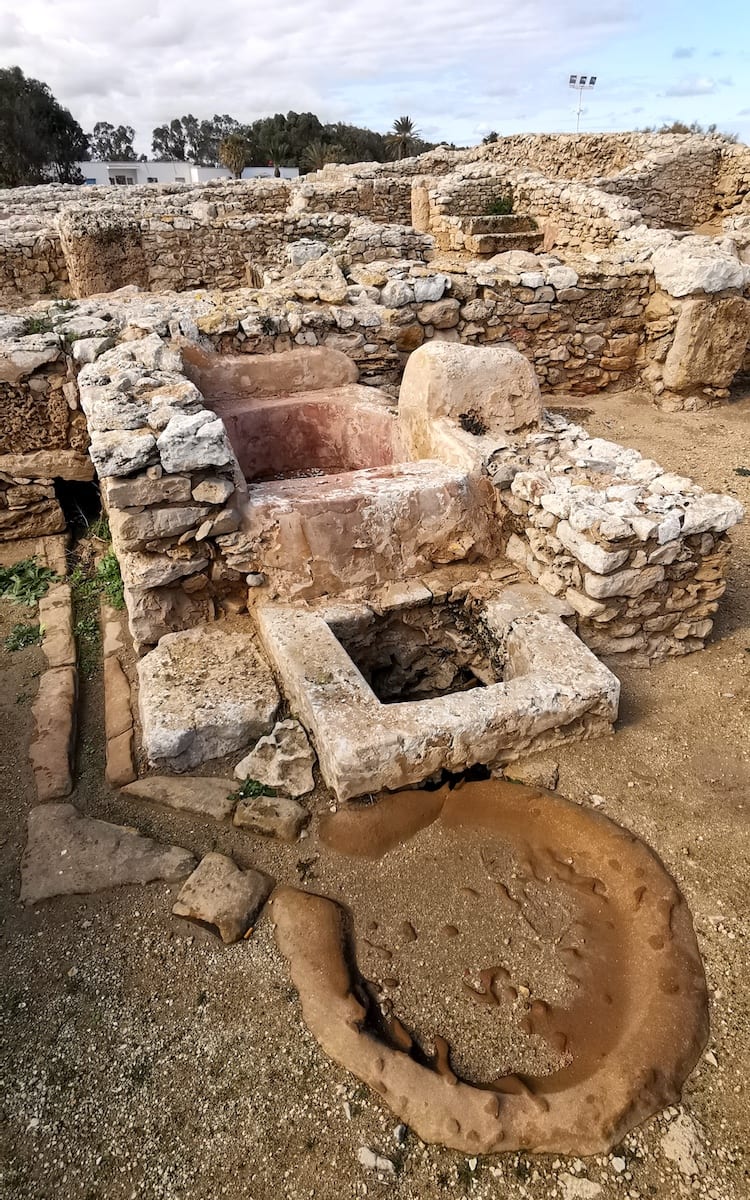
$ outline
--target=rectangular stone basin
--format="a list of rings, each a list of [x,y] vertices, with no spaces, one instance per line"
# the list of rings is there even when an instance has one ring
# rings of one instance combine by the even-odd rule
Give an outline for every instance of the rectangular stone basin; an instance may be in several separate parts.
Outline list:
[[[221,417],[245,478],[249,482],[327,475],[388,466],[406,459],[395,416],[384,404],[373,399],[382,395],[369,388],[352,384],[330,390],[306,391],[271,397],[241,395],[233,399],[223,398],[210,401],[212,409]]]
[[[593,736],[609,730],[618,713],[619,681],[549,608],[549,597],[539,589],[508,589],[471,614],[497,681],[488,676],[485,685],[384,704],[346,649],[361,637],[361,606],[352,609],[351,622],[346,619],[345,607],[309,609],[269,603],[256,612],[261,636],[289,704],[313,738],[324,780],[341,800],[417,783],[444,769],[458,773],[475,764],[498,765],[561,740]]]

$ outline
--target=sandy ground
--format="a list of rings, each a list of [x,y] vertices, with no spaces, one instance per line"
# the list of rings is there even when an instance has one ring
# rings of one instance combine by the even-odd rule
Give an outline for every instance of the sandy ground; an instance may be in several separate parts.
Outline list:
[[[748,798],[750,794],[750,526],[737,531],[731,578],[712,644],[704,653],[644,671],[616,668],[624,686],[621,717],[614,737],[557,751],[543,760],[559,762],[561,794],[596,807],[641,835],[657,850],[689,899],[710,984],[712,1030],[709,1049],[684,1089],[683,1105],[645,1123],[609,1156],[583,1160],[513,1155],[473,1159],[419,1143],[375,1097],[323,1055],[301,1021],[299,1006],[266,917],[248,942],[225,949],[207,932],[169,915],[175,888],[164,884],[52,901],[24,911],[16,898],[25,819],[33,794],[25,750],[42,656],[36,648],[3,656],[3,687],[0,693],[3,757],[0,814],[0,1196],[5,1200],[118,1200],[135,1197],[254,1200],[388,1196],[401,1200],[454,1196],[576,1200],[702,1195],[717,1200],[746,1200],[750,1193],[746,1072],[750,1054],[746,944],[748,932]],[[278,880],[347,892],[346,871],[332,871],[315,835],[289,848],[115,795],[104,786],[100,679],[83,679],[76,803],[91,814],[137,825],[142,831],[197,851],[231,850],[238,862],[270,870]],[[750,506],[750,479],[734,472],[750,465],[750,399],[706,413],[666,415],[632,398],[605,397],[590,403],[583,422],[592,432],[624,442],[714,490],[729,491]],[[395,1172],[383,1180],[357,1162],[359,1148],[371,1147],[392,1160]],[[25,614],[2,605],[2,635]],[[331,799],[318,789],[312,804],[323,812]],[[417,887],[405,871],[397,886]],[[352,865],[352,896],[359,881]]]

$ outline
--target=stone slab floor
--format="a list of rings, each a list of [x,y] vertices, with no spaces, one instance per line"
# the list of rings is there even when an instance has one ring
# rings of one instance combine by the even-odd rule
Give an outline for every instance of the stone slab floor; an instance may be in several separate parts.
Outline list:
[[[323,1056],[306,1028],[266,916],[249,941],[225,949],[211,934],[169,915],[177,887],[165,884],[55,900],[24,912],[16,899],[24,823],[33,788],[25,754],[41,656],[36,648],[2,656],[0,815],[0,1194],[3,1200],[177,1200],[347,1199],[362,1196],[417,1200],[447,1197],[603,1200],[705,1196],[717,1200],[745,1200],[749,1193],[747,1063],[750,1059],[747,968],[750,769],[750,527],[737,530],[730,585],[712,643],[704,653],[646,671],[624,670],[621,720],[615,738],[562,748],[540,760],[560,763],[560,793],[605,812],[651,842],[679,883],[691,906],[710,984],[712,1033],[707,1053],[686,1086],[683,1103],[632,1133],[608,1158],[581,1160],[514,1155],[476,1160],[419,1144],[378,1100]],[[93,815],[136,824],[143,832],[202,854],[217,848],[290,882],[304,881],[325,891],[325,867],[313,836],[291,847],[263,842],[233,829],[115,795],[104,786],[100,678],[83,679],[78,789],[71,799]],[[750,478],[735,471],[750,466],[750,397],[713,412],[666,416],[634,397],[590,400],[580,418],[593,433],[624,442],[710,487],[750,503]],[[2,605],[2,636],[23,615]],[[318,791],[309,799],[320,812],[330,799]],[[378,1173],[372,1150],[394,1165]]]

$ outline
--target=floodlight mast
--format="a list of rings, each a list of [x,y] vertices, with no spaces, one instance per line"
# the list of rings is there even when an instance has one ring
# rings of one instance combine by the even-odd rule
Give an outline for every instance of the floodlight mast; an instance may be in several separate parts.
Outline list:
[[[582,95],[584,90],[589,91],[595,86],[597,79],[597,75],[590,75],[592,76],[571,74],[569,78],[569,87],[578,91],[578,101],[576,125],[576,133],[578,134],[580,130],[580,117],[582,109]]]

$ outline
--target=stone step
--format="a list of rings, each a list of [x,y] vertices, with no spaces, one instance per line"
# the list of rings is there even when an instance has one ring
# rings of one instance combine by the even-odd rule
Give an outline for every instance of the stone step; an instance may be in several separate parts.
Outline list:
[[[537,227],[533,217],[523,214],[506,214],[502,215],[487,215],[467,217],[462,224],[464,231],[469,234],[497,234],[529,232],[534,232]]]
[[[466,237],[466,249],[476,254],[493,255],[511,250],[521,250],[533,252],[540,248],[544,240],[544,235],[540,230],[514,233],[484,233]]]

